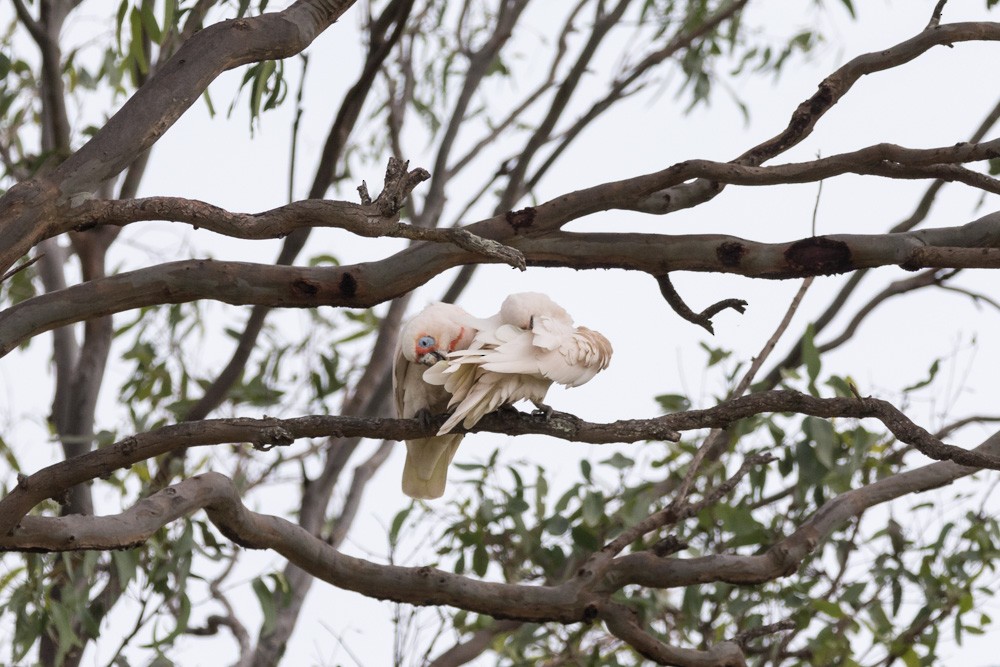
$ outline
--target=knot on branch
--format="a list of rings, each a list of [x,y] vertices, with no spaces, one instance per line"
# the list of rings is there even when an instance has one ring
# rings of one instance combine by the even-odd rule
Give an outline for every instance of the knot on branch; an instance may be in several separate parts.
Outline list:
[[[391,218],[397,216],[410,194],[417,185],[430,178],[430,174],[426,169],[417,168],[412,171],[408,170],[408,161],[401,160],[395,157],[390,157],[387,165],[382,192],[372,201],[365,181],[357,188],[363,205],[373,205],[381,216]]]
[[[256,450],[265,452],[279,446],[288,446],[294,441],[294,437],[286,428],[279,426],[270,426],[260,430],[258,434],[251,443]]]
[[[658,557],[666,557],[679,552],[687,548],[688,543],[679,539],[673,534],[659,540],[651,546],[650,550]]]
[[[672,285],[668,273],[655,276],[662,294],[670,307],[681,317],[706,329],[710,334],[715,335],[711,318],[723,310],[729,308],[735,310],[741,314],[745,313],[748,304],[745,300],[735,299],[725,299],[709,306],[699,313],[692,311],[683,300]]]

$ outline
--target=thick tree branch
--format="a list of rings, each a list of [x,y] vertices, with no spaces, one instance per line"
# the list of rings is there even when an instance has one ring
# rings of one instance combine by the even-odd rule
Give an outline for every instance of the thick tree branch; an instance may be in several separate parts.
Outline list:
[[[14,530],[0,536],[0,549],[56,551],[91,549],[107,550],[138,546],[166,524],[203,508],[225,536],[245,548],[272,549],[315,577],[374,598],[423,605],[445,603],[498,617],[575,623],[585,618],[588,600],[577,595],[577,586],[535,587],[477,581],[429,567],[411,568],[377,564],[342,554],[299,526],[281,518],[249,511],[242,503],[239,490],[228,477],[209,472],[178,483],[142,500],[120,515],[103,517],[88,516],[56,517],[25,516]]]
[[[408,292],[449,267],[484,259],[442,244],[419,244],[381,261],[337,267],[289,267],[203,260],[178,261],[96,280],[27,300],[0,313],[0,357],[33,335],[70,323],[139,307],[211,299],[235,305],[369,307]],[[523,253],[529,265],[639,270],[655,275],[677,270],[708,271],[776,279],[840,273],[877,266],[898,265],[908,269],[931,268],[1000,268],[1000,214],[991,214],[962,226],[884,235],[836,235],[808,238],[786,244],[766,244],[724,235],[587,234],[560,232],[537,237],[505,238],[505,242]],[[518,214],[477,224],[476,230],[499,230]]]
[[[335,437],[347,439],[363,437],[402,441],[433,435],[446,418],[443,414],[429,421],[366,417],[312,416],[289,419],[224,419],[187,422],[136,435],[66,462],[57,463],[19,481],[18,485],[0,502],[0,535],[37,504],[60,493],[66,488],[179,448],[246,441],[261,450],[286,445],[298,438]],[[590,423],[565,413],[555,412],[547,419],[510,410],[486,415],[472,430],[512,435],[541,434],[576,443],[595,444],[679,439],[678,431],[724,427],[753,415],[772,412],[791,412],[825,418],[875,418],[882,422],[898,440],[910,444],[926,456],[970,466],[1000,470],[1000,459],[941,442],[886,401],[873,398],[818,398],[793,391],[772,391],[743,396],[711,408],[675,413],[651,419],[621,420],[604,424]]]

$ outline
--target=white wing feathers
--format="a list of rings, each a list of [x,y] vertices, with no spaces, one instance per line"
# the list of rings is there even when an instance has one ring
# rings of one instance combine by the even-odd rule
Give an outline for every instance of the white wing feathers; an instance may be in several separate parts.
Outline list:
[[[403,491],[414,498],[437,498],[444,493],[448,467],[464,435],[450,433],[459,423],[469,429],[488,413],[522,400],[529,400],[540,407],[553,381],[570,387],[582,385],[608,366],[613,349],[606,337],[585,327],[575,327],[568,313],[542,293],[521,293],[507,297],[496,316],[485,320],[476,319],[457,306],[433,303],[403,326],[394,361],[394,391],[398,416],[409,419],[422,413],[439,414],[453,409],[453,413],[434,437],[407,441],[407,457],[403,473]]]
[[[446,434],[460,422],[469,429],[484,416],[502,406],[526,399],[540,405],[552,381],[568,386],[581,386],[608,365],[612,352],[610,343],[604,336],[585,327],[574,327],[568,314],[544,295],[529,293],[509,296],[501,309],[501,314],[484,322],[469,348],[452,352],[447,359],[429,368],[423,377],[426,382],[440,386],[450,395],[449,408],[454,408],[454,413],[439,431],[439,435]],[[519,326],[512,319],[520,320],[524,326]]]

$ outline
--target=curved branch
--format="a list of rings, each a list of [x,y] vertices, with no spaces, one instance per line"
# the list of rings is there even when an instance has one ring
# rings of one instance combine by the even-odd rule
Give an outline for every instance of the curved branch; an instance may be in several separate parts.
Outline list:
[[[733,298],[722,300],[711,305],[699,313],[695,313],[683,300],[672,284],[669,275],[665,273],[655,277],[659,286],[660,291],[670,307],[682,318],[702,327],[714,336],[714,330],[712,319],[716,314],[728,308],[734,309],[742,315],[748,305],[746,301]]]
[[[311,416],[289,419],[222,419],[183,423],[128,437],[113,445],[50,466],[30,476],[21,478],[15,488],[0,501],[0,535],[6,532],[34,506],[72,486],[179,448],[246,441],[263,450],[290,444],[294,439],[307,437],[372,438],[401,441],[433,435],[447,417],[443,414],[429,421],[365,417]],[[553,412],[547,419],[508,410],[487,415],[472,430],[516,435],[541,434],[576,443],[589,444],[673,440],[679,439],[678,431],[725,427],[741,419],[767,412],[792,412],[824,418],[874,418],[880,420],[899,441],[912,445],[927,457],[983,468],[1000,469],[1000,459],[944,443],[913,422],[891,404],[878,398],[819,398],[789,390],[757,393],[735,399],[711,408],[675,413],[651,419],[623,420],[601,424],[587,422],[567,413]]]
[[[799,105],[793,113],[786,128],[778,134],[749,150],[732,162],[743,165],[759,165],[792,148],[810,135],[817,122],[845,95],[862,76],[894,68],[911,61],[936,46],[945,45],[949,47],[958,42],[983,40],[988,41],[1000,41],[1000,23],[957,23],[925,29],[921,33],[890,48],[861,55],[851,60],[821,82],[816,93]],[[662,214],[695,206],[716,196],[722,189],[722,183],[706,177],[692,183],[674,184],[650,195],[639,210]]]
[[[498,636],[509,633],[522,626],[520,621],[503,620],[495,621],[487,627],[474,631],[468,639],[456,644],[429,662],[426,667],[459,667],[472,661],[490,649]]]
[[[794,573],[803,559],[844,522],[874,506],[906,495],[941,487],[976,472],[979,468],[963,466],[951,461],[930,464],[887,477],[860,488],[845,492],[824,504],[811,518],[793,533],[773,546],[765,554],[748,556],[716,555],[687,559],[661,558],[649,552],[632,553],[615,559],[607,573],[604,587],[611,590],[630,584],[658,587],[681,587],[713,581],[723,581],[736,584],[753,584],[771,580]],[[981,456],[994,457],[1000,455],[1000,433],[996,433],[970,452]]]
[[[640,626],[634,612],[620,604],[609,602],[600,606],[599,615],[611,633],[632,647],[643,656],[661,665],[673,665],[679,667],[746,667],[744,655],[739,645],[733,642],[724,642],[716,645],[705,651],[670,646],[658,640]]]
[[[13,530],[0,535],[0,549],[56,551],[124,549],[139,545],[168,523],[202,508],[225,536],[243,547],[274,550],[313,576],[345,589],[355,591],[374,598],[420,605],[450,605],[501,618],[515,618],[528,621],[578,622],[586,617],[589,600],[577,595],[578,586],[567,584],[555,587],[525,586],[478,581],[430,567],[405,567],[377,564],[343,554],[299,526],[279,517],[249,511],[242,503],[239,492],[232,480],[218,473],[208,472],[178,483],[140,501],[119,515],[51,517],[25,516]]]

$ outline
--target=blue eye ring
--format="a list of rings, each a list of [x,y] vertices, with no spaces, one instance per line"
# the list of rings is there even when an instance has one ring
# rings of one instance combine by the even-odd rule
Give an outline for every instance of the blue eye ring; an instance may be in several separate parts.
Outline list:
[[[417,341],[417,348],[427,349],[432,348],[436,346],[436,341],[433,336],[425,335],[420,337]]]

